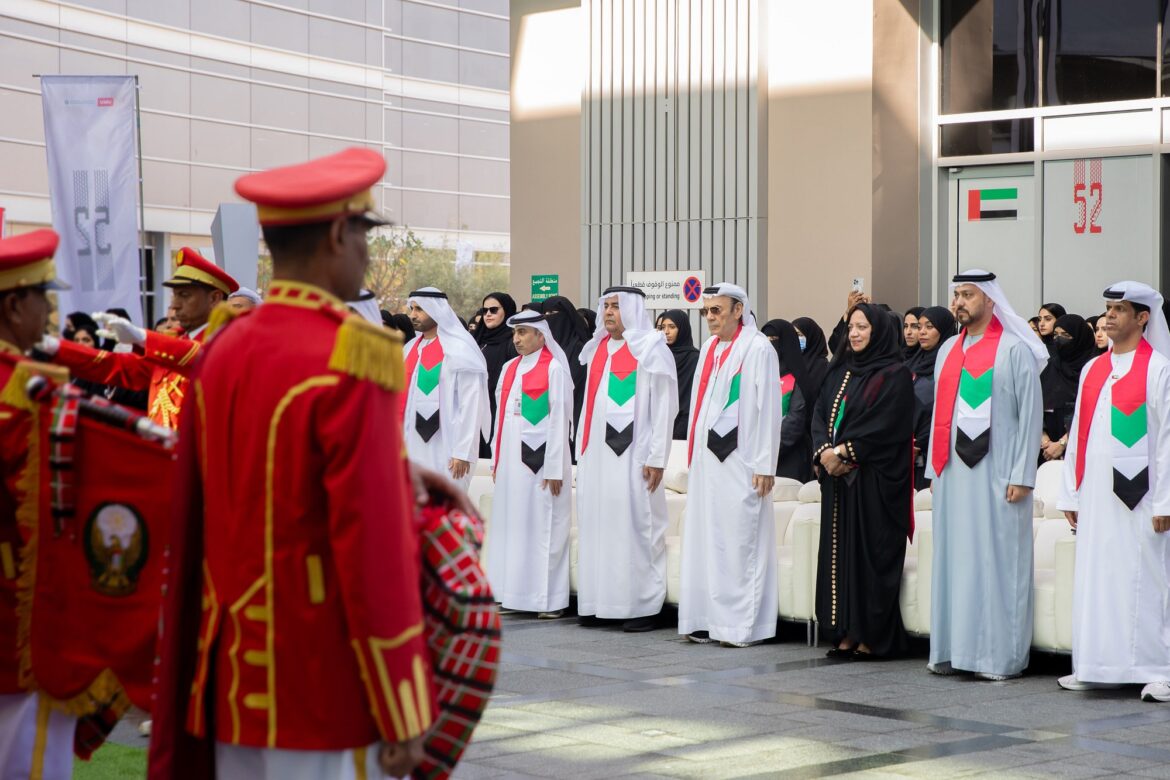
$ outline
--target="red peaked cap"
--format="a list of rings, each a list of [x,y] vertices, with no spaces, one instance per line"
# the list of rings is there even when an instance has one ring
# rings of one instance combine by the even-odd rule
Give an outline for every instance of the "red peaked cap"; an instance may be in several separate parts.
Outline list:
[[[31,232],[0,240],[0,290],[10,290],[25,287],[42,287],[46,289],[68,289],[68,286],[56,281],[54,265],[52,259],[59,242],[58,234],[51,229],[40,229]]]
[[[179,252],[173,277],[162,284],[168,287],[176,287],[199,283],[219,290],[227,296],[239,289],[239,283],[223,270],[189,247],[182,247]]]
[[[266,226],[294,225],[328,221],[344,215],[362,216],[374,224],[388,224],[374,210],[373,185],[381,180],[387,166],[381,154],[369,149],[355,147],[324,157],[299,164],[246,175],[236,181],[235,188],[239,196],[257,204],[259,223]]]

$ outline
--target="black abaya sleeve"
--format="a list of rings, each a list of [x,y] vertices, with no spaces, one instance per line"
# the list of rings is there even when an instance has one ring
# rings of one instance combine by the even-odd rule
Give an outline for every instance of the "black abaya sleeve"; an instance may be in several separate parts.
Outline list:
[[[910,466],[910,448],[915,434],[914,425],[915,398],[910,372],[901,364],[887,367],[866,378],[860,386],[849,393],[850,402],[838,437],[848,455],[848,460],[863,466],[883,467],[904,458],[906,468]]]
[[[848,331],[848,322],[842,317],[837,323],[829,337],[828,344],[830,352],[834,355],[845,349]]]

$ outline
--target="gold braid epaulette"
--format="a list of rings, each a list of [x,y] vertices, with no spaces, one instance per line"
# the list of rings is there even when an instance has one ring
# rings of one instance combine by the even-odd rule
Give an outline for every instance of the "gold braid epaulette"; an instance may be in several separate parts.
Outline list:
[[[69,372],[65,367],[28,360],[21,360],[15,364],[11,377],[0,391],[0,402],[9,406],[26,411],[31,411],[37,403],[28,397],[27,390],[28,381],[34,376],[43,376],[56,384],[63,384],[69,381]]]
[[[357,315],[351,315],[343,320],[337,331],[336,340],[328,365],[329,369],[374,383],[386,390],[401,391],[405,385],[405,371],[402,347],[403,341],[400,333],[369,322]]]
[[[236,318],[245,313],[234,309],[225,302],[221,302],[215,306],[208,319],[204,340],[206,342],[213,338],[215,334]]]

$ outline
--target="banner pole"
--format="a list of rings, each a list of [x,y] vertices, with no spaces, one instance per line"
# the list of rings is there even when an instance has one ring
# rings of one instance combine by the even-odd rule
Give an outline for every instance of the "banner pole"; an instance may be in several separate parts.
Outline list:
[[[138,174],[139,230],[140,279],[140,290],[144,311],[144,326],[150,326],[155,321],[153,295],[148,296],[145,287],[149,275],[146,265],[144,185],[142,143],[140,90],[139,77],[135,73],[135,108]]]

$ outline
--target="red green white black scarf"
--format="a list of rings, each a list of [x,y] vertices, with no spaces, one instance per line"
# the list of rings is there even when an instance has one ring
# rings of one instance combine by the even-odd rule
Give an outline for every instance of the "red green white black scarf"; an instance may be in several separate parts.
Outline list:
[[[988,453],[990,444],[992,395],[995,359],[1004,328],[997,318],[993,317],[980,341],[968,349],[963,349],[968,332],[964,329],[948,355],[937,380],[938,385],[932,442],[932,464],[936,475],[941,476],[949,459],[952,424],[958,428],[955,440],[955,452],[969,468],[974,468]]]
[[[524,374],[521,379],[520,413],[524,420],[521,426],[521,461],[536,475],[544,465],[550,419],[549,366],[553,359],[552,351],[543,347],[535,365]],[[523,357],[512,360],[505,371],[498,410],[498,420],[493,471],[498,468],[500,453],[504,447],[503,436],[510,395],[517,372]]]
[[[738,423],[739,401],[742,365],[737,370],[731,381],[727,400],[719,416],[707,434],[707,446],[718,458],[722,462],[736,449],[738,442]],[[700,410],[713,372],[728,359],[743,329],[742,322],[731,341],[716,360],[719,342],[712,343],[707,352],[701,374],[693,412],[688,441],[688,466],[693,458],[693,447]]]
[[[1154,349],[1143,337],[1138,346],[1130,370],[1113,384],[1110,411],[1114,493],[1132,512],[1149,491],[1149,450],[1147,393],[1149,362]],[[1081,486],[1084,474],[1089,435],[1100,395],[1113,370],[1112,353],[1108,352],[1093,359],[1078,399],[1077,454],[1075,475],[1077,490]]]
[[[605,373],[605,364],[609,362],[608,378],[606,382],[606,443],[619,458],[632,443],[635,402],[638,372],[638,363],[625,342],[611,357],[608,348],[610,337],[606,335],[597,348],[590,363],[583,424],[581,454],[585,454],[588,446],[596,397]]]
[[[408,354],[406,360],[406,388],[417,387],[418,392],[415,396],[415,414],[414,427],[424,442],[429,442],[440,428],[440,395],[437,391],[441,375],[444,352],[437,336],[430,344],[422,347],[422,339],[418,340]]]

